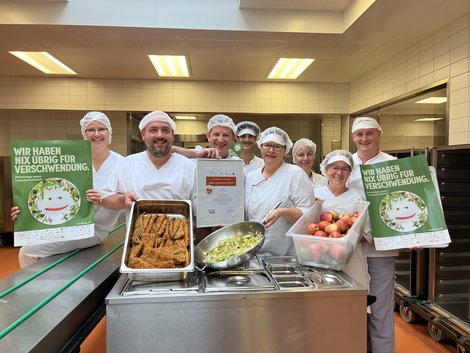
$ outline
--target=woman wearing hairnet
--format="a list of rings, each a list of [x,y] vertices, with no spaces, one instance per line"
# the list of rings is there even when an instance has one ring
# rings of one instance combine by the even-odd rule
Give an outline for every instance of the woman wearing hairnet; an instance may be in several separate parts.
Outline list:
[[[264,161],[264,167],[253,171],[248,174],[245,184],[245,203],[247,220],[261,222],[264,218],[264,223],[267,229],[265,242],[260,250],[260,254],[277,256],[286,255],[295,255],[295,249],[292,239],[286,236],[286,232],[303,213],[313,205],[315,197],[311,184],[305,172],[293,165],[284,162],[284,157],[291,150],[292,142],[286,132],[276,127],[271,127],[262,132],[257,143]],[[277,209],[271,211],[276,204],[282,202]]]
[[[312,183],[314,188],[326,185],[328,180],[323,176],[314,172],[312,168],[313,168],[316,152],[316,144],[309,139],[301,138],[294,144],[292,153],[293,157],[293,161],[296,165],[300,167],[306,172]]]
[[[364,198],[356,191],[348,188],[346,184],[354,165],[352,154],[348,151],[344,150],[335,150],[326,155],[320,166],[321,171],[328,181],[327,185],[314,189],[316,198],[324,200],[328,199],[332,199],[352,201],[360,201]],[[361,242],[356,248],[347,265],[343,270],[347,274],[367,288],[369,284],[369,279],[367,269],[367,262]]]
[[[19,256],[20,267],[23,268],[32,264],[48,256],[68,252],[76,249],[89,247],[100,243],[105,240],[109,232],[115,224],[119,216],[119,211],[106,209],[100,206],[101,200],[101,195],[100,191],[104,186],[107,179],[111,172],[124,157],[117,153],[108,149],[112,139],[112,129],[111,124],[108,118],[104,113],[92,111],[86,114],[80,121],[82,135],[85,140],[89,140],[91,144],[93,171],[93,190],[87,190],[86,195],[87,200],[94,203],[95,221],[95,235],[89,238],[69,241],[24,246],[20,249]],[[20,213],[19,207],[13,207],[11,217],[14,222]]]

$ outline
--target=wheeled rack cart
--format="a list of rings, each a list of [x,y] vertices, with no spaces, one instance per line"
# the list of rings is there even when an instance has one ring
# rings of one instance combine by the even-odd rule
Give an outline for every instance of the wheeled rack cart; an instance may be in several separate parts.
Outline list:
[[[448,338],[457,343],[457,352],[462,353],[470,352],[470,193],[470,145],[455,147],[436,147],[429,151],[430,163],[436,170],[440,194],[445,217],[452,241],[447,248],[425,249],[419,252],[406,250],[397,257],[397,277],[395,287],[395,300],[399,307],[401,317],[407,322],[412,322],[417,314],[428,321],[428,330],[431,337],[437,341]]]

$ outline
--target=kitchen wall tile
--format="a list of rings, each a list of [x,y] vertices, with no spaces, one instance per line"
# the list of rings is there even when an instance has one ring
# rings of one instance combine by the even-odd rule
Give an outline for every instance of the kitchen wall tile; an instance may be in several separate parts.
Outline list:
[[[464,44],[459,46],[455,48],[450,51],[450,55],[451,63],[453,63],[459,61],[463,59],[467,59],[469,55],[469,47],[468,42]]]
[[[452,77],[465,73],[469,71],[469,68],[468,59],[463,59],[461,60],[451,64],[450,67],[450,76]]]

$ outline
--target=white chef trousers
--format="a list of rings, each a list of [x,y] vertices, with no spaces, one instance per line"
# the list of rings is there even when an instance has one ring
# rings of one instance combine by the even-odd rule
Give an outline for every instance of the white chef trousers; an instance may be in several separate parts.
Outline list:
[[[82,239],[60,242],[42,244],[26,245],[20,248],[18,257],[20,266],[22,269],[40,260],[45,257],[69,252],[78,249],[87,248],[101,243],[103,240],[95,234],[93,237]]]
[[[394,289],[395,259],[392,257],[368,257],[367,260],[370,279],[370,294],[376,296],[377,299],[375,303],[371,305],[371,312],[368,316],[368,352],[377,353],[395,353],[394,314]]]

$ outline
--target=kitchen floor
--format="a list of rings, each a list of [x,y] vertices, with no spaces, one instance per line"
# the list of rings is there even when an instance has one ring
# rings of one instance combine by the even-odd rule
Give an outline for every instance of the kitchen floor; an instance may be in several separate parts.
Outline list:
[[[428,334],[426,321],[418,317],[413,323],[407,323],[403,321],[398,313],[395,313],[396,353],[452,353],[456,351],[456,346],[453,341],[447,340],[440,342],[434,341]],[[106,353],[106,318],[103,318],[101,321],[81,346],[81,353]],[[18,248],[14,248],[9,246],[0,246],[0,257],[1,261],[0,268],[0,280],[8,276],[19,269],[17,258],[18,252]]]

